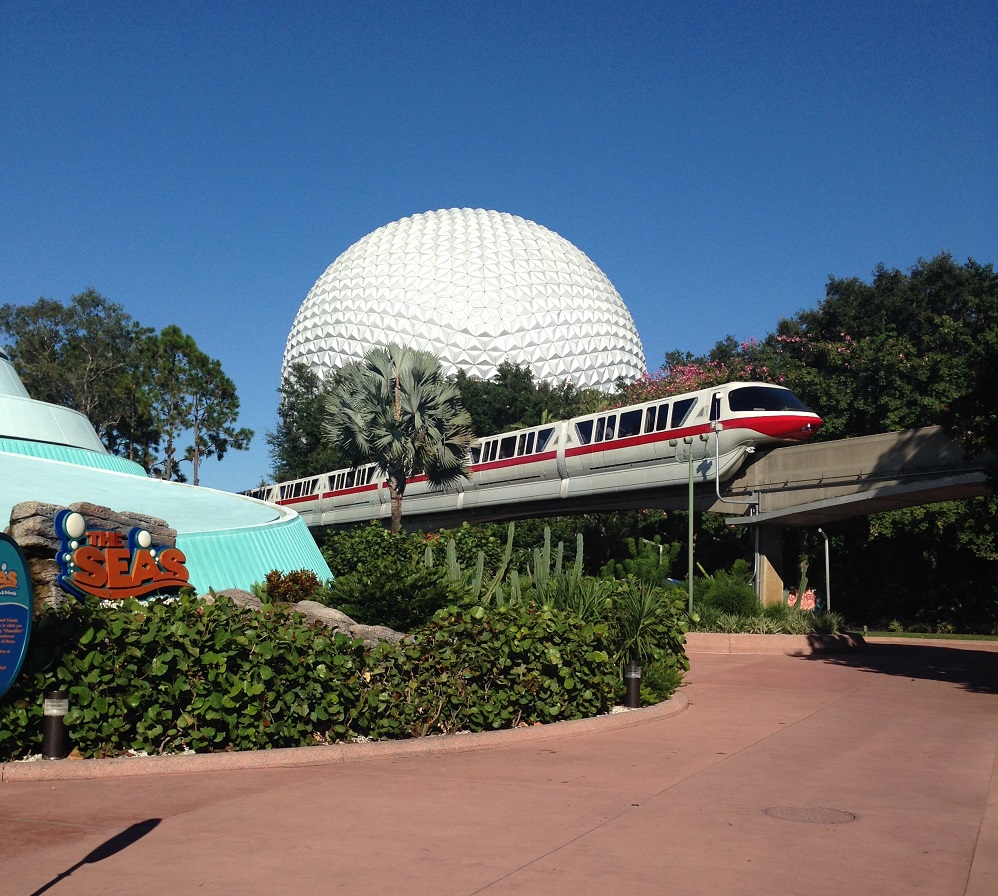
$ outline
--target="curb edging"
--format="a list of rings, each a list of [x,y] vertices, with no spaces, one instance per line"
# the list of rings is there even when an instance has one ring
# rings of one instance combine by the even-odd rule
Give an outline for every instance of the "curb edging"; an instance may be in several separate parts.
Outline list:
[[[521,728],[463,734],[431,736],[406,740],[340,744],[239,752],[76,760],[43,760],[28,762],[11,762],[0,764],[0,783],[47,781],[101,779],[230,770],[305,767],[388,759],[402,759],[429,755],[467,752],[536,743],[577,735],[621,730],[677,715],[688,707],[688,699],[678,690],[671,698],[656,705],[587,719],[570,720]]]

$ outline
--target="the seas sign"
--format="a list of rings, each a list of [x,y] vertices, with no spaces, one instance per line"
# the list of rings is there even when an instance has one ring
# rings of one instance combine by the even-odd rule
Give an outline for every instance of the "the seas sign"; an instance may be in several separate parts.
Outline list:
[[[174,592],[188,584],[189,578],[185,555],[177,547],[154,545],[150,532],[142,528],[133,528],[125,535],[117,531],[89,528],[85,517],[77,511],[63,510],[55,516],[55,531],[60,540],[58,581],[64,590],[79,597],[93,596],[103,599],[121,599],[143,597],[154,594]]]
[[[31,582],[24,556],[16,542],[8,535],[0,532],[0,697],[13,685],[21,668],[27,649],[30,636],[33,607]]]

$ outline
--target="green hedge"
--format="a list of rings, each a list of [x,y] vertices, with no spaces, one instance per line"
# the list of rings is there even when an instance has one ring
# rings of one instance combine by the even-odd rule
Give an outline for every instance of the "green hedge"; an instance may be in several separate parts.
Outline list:
[[[85,757],[115,755],[127,750],[152,752],[205,751],[296,746],[317,740],[347,736],[365,689],[366,654],[361,643],[303,623],[303,618],[278,609],[260,613],[239,608],[223,597],[208,605],[186,595],[172,602],[129,603],[106,609],[92,602],[72,605],[40,616],[19,681],[0,703],[0,758],[8,759],[40,750],[43,692],[55,686],[69,692],[70,711],[66,718],[72,743]]]
[[[587,624],[559,610],[532,606],[448,609],[438,612],[427,627],[398,645],[366,650],[361,642],[335,635],[282,608],[255,613],[219,596],[212,605],[184,595],[175,601],[129,602],[108,609],[91,602],[44,613],[36,622],[25,665],[14,687],[0,701],[0,759],[7,761],[41,751],[42,695],[54,686],[69,691],[70,711],[66,719],[72,744],[86,757],[119,755],[129,750],[151,752],[242,750],[294,746],[370,737],[407,737],[433,732],[492,729],[592,715],[609,709],[619,691],[619,675],[604,626]]]
[[[521,725],[587,717],[608,711],[620,689],[620,676],[612,654],[606,625],[591,625],[556,609],[529,604],[486,609],[449,607],[438,612],[427,627],[394,649],[380,648],[373,656],[372,687],[367,694],[371,737],[392,738],[515,727]]]

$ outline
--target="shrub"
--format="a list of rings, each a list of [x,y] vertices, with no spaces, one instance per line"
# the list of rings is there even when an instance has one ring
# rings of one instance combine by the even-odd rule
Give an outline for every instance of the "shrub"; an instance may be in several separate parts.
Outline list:
[[[313,599],[322,588],[322,584],[318,576],[310,570],[302,569],[284,573],[276,569],[270,571],[265,578],[264,588],[268,603],[295,603],[305,600]]]
[[[114,755],[126,750],[160,752],[190,749],[197,752],[294,746],[349,737],[357,706],[365,693],[363,644],[305,622],[300,615],[273,609],[261,613],[239,608],[222,596],[207,604],[185,594],[175,601],[125,602],[109,609],[94,602],[70,604],[39,617],[22,674],[0,706],[0,758],[11,759],[40,747],[43,692],[55,685],[69,692],[70,711],[65,718],[72,742],[85,757]]]
[[[551,607],[524,604],[489,608],[451,606],[439,611],[422,631],[398,645],[378,647],[373,660],[367,710],[372,737],[391,738],[515,727],[519,725],[591,716],[609,709],[621,685],[605,625],[591,625]]]
[[[394,535],[376,521],[367,525],[341,530],[330,530],[321,551],[334,577],[349,574],[368,569],[382,562],[389,561],[399,566],[411,565],[414,569],[422,560],[424,547],[421,537],[401,532]]]
[[[421,564],[413,565],[390,554],[380,560],[352,573],[341,575],[331,582],[329,588],[329,602],[360,623],[384,625],[402,632],[410,632],[425,624],[437,610],[460,599],[463,594],[461,583],[449,582],[444,568],[429,568]]]
[[[754,589],[750,582],[751,571],[746,561],[736,561],[729,572],[720,570],[705,579],[699,591],[698,603],[716,610],[720,613],[738,616],[750,616],[756,614],[760,608]]]

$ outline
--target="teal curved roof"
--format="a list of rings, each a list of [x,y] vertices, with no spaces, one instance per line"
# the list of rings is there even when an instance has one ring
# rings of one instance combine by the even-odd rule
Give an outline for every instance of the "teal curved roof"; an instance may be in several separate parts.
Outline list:
[[[177,531],[177,545],[186,555],[191,584],[200,591],[240,588],[247,590],[274,569],[286,572],[308,568],[324,581],[332,576],[304,521],[293,511],[239,495],[149,478],[139,464],[108,453],[88,419],[74,410],[30,399],[6,353],[0,350],[0,521],[9,521],[12,508],[22,502],[33,501],[65,507],[84,501],[120,512],[136,512],[160,518]]]
[[[73,449],[19,443],[14,447],[31,449],[12,452],[0,441],[0,519],[9,520],[13,506],[26,500],[66,506],[79,502],[89,502],[120,511],[138,512],[161,518],[178,531],[177,546],[185,552],[192,585],[200,591],[240,588],[248,590],[253,583],[262,582],[270,570],[310,569],[324,582],[332,576],[304,521],[292,511],[243,496],[195,486],[147,478],[131,470],[115,470],[37,454],[93,454]]]

